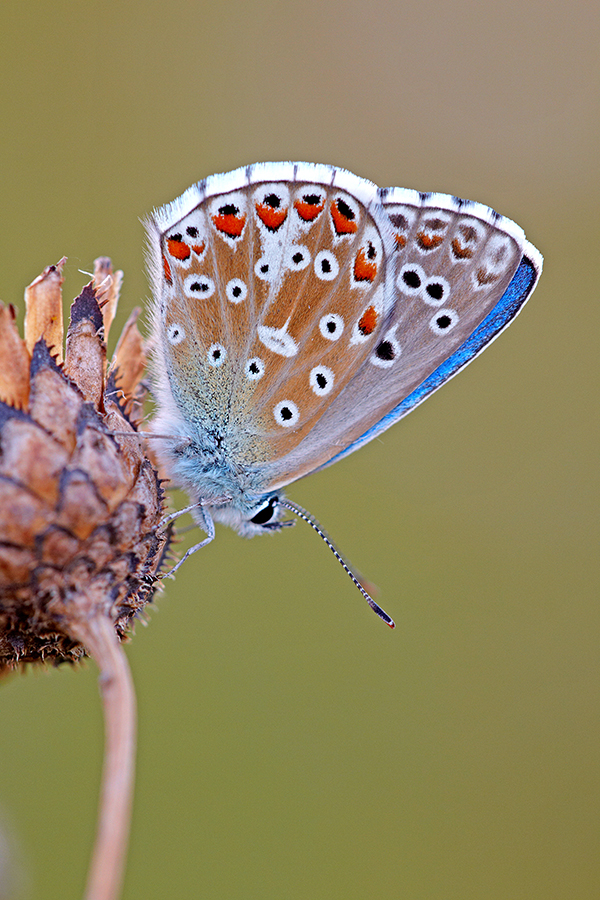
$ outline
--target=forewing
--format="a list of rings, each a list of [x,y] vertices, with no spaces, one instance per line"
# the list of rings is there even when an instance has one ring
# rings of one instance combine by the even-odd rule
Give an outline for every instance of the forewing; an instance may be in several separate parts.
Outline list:
[[[259,171],[247,170],[244,183],[229,191],[198,190],[197,203],[187,212],[185,202],[158,212],[155,221],[162,260],[157,336],[174,399],[183,417],[217,433],[228,446],[232,464],[270,466],[305,441],[319,419],[341,393],[376,346],[391,310],[385,259],[389,256],[391,229],[384,236],[367,207],[375,187],[371,186],[363,199],[332,183],[339,170],[316,167],[330,178],[323,184],[301,177],[314,174],[308,165],[291,180],[263,181]]]

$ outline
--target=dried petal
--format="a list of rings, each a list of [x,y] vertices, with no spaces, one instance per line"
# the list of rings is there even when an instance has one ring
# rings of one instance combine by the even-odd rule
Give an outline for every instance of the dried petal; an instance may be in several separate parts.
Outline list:
[[[25,292],[26,313],[25,320],[25,342],[30,355],[38,340],[43,337],[58,360],[62,362],[63,342],[62,285],[64,280],[62,274],[62,268],[67,259],[63,258],[56,265],[50,266],[28,286]]]
[[[125,325],[118,343],[109,371],[109,379],[114,375],[114,383],[120,399],[128,398],[125,409],[130,417],[137,423],[140,419],[143,412],[142,408],[147,392],[141,382],[146,369],[147,358],[143,339],[137,327],[137,321],[141,312],[141,308],[135,308],[130,316]]]
[[[99,257],[94,262],[94,283],[97,299],[102,311],[105,340],[108,340],[109,331],[115,316],[123,278],[123,271],[118,271],[113,273],[111,260],[107,257]]]
[[[12,406],[23,409],[27,404],[29,392],[29,365],[30,359],[24,340],[20,337],[15,322],[15,310],[12,305],[7,307],[0,303],[0,359],[4,361],[10,361],[10,365],[4,364],[0,367],[0,399]]]
[[[67,333],[64,370],[66,375],[78,386],[86,400],[92,402],[96,408],[100,408],[103,393],[106,362],[106,346],[103,339],[103,322],[92,282],[84,287],[82,292],[71,306],[71,319]]]

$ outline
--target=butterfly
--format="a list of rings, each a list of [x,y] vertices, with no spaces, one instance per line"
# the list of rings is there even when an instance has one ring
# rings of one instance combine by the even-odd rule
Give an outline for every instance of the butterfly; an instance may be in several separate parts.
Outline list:
[[[153,378],[157,410],[152,426],[157,454],[172,481],[191,496],[190,512],[208,537],[190,549],[184,558],[215,538],[214,522],[225,523],[245,537],[282,529],[288,509],[304,519],[323,536],[377,614],[393,627],[393,621],[374,601],[311,515],[285,498],[282,488],[345,457],[396,423],[476,357],[516,316],[538,283],[543,260],[518,225],[485,206],[448,195],[378,186],[339,167],[306,163],[278,162],[256,164],[201,180],[173,202],[153,212],[147,222],[150,275],[154,296],[152,316]]]

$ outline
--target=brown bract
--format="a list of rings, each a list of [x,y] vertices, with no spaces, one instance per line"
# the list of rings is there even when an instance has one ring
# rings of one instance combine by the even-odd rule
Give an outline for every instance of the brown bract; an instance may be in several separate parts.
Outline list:
[[[75,661],[87,652],[79,640],[81,625],[100,614],[110,621],[120,639],[151,598],[168,544],[168,533],[159,526],[162,514],[163,494],[158,476],[135,432],[142,419],[144,351],[134,312],[126,324],[111,362],[107,361],[105,340],[116,308],[122,273],[112,273],[109,259],[96,260],[94,277],[72,304],[64,351],[61,290],[63,261],[46,269],[26,290],[25,339],[18,334],[13,307],[0,306],[0,670],[31,661]]]

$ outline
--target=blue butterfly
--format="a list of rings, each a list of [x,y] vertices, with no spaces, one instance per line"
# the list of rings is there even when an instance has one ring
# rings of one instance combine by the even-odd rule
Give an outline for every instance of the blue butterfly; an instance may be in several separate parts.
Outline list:
[[[153,364],[157,413],[152,425],[158,454],[171,480],[190,494],[195,521],[208,535],[183,558],[214,539],[214,521],[225,523],[246,537],[283,528],[287,509],[304,519],[324,537],[374,610],[393,628],[392,619],[374,602],[312,516],[283,497],[283,487],[350,454],[394,424],[471,361],[512,321],[533,291],[542,270],[542,258],[517,225],[485,206],[446,195],[395,188],[383,189],[340,168],[304,163],[263,163],[204,179],[150,217],[147,223],[153,291]]]

